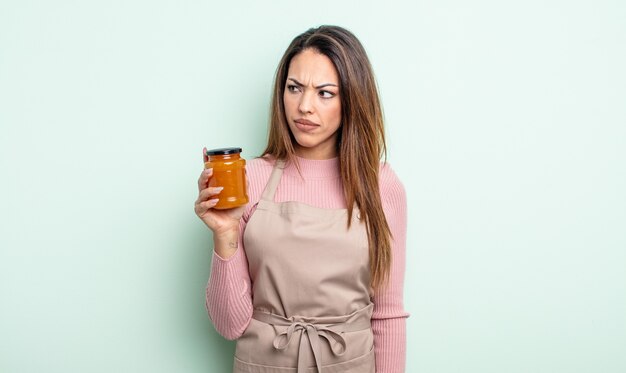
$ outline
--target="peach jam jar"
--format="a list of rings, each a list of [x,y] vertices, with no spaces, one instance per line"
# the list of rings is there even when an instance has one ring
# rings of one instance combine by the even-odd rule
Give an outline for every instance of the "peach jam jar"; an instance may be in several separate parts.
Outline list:
[[[248,203],[248,197],[246,192],[245,159],[240,158],[241,148],[219,148],[205,151],[208,160],[205,164],[205,169],[212,168],[213,174],[209,180],[208,187],[223,187],[223,189],[217,196],[213,197],[219,199],[215,207],[217,209],[228,209],[244,205]]]

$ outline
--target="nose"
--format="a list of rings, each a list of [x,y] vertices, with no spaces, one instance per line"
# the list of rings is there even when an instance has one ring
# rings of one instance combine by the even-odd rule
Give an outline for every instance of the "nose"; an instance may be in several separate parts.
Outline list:
[[[310,92],[304,92],[301,96],[298,108],[301,113],[303,114],[312,113],[313,111],[313,99]]]

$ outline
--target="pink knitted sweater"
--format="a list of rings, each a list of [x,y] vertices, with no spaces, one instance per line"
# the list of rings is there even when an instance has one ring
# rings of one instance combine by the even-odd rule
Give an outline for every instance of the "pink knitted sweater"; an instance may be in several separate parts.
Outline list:
[[[395,373],[404,372],[406,353],[406,318],[410,315],[403,309],[403,288],[405,265],[406,219],[406,197],[404,187],[388,164],[381,164],[380,173],[380,186],[383,209],[392,233],[392,263],[389,284],[377,292],[372,299],[374,305],[372,324],[377,373]],[[214,251],[210,276],[206,290],[206,305],[209,316],[218,332],[228,339],[235,339],[241,336],[251,320],[253,309],[252,303],[251,282],[248,270],[248,264],[242,239],[246,224],[252,214],[272,171],[273,163],[261,158],[248,160],[246,168],[249,183],[248,194],[250,199],[241,221],[240,229],[239,248],[233,256],[227,259],[220,258]],[[313,160],[298,158],[302,178],[292,163],[286,167],[275,195],[275,202],[297,201],[321,208],[346,208],[339,170],[338,158],[326,160]]]

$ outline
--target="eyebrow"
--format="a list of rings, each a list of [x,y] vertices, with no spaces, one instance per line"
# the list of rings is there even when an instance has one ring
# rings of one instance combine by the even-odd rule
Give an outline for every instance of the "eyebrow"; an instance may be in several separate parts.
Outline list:
[[[322,88],[329,86],[337,87],[337,85],[332,83],[326,83],[313,87],[317,89]],[[296,85],[303,86],[305,85],[301,83],[296,80],[297,79],[291,78],[289,78],[287,79],[293,81]]]

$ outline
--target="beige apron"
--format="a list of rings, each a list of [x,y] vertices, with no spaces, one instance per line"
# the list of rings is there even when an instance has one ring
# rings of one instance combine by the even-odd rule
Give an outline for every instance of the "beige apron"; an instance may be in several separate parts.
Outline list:
[[[234,373],[323,372],[375,373],[375,366],[371,320],[373,305],[370,300],[369,256],[366,229],[355,208],[351,228],[347,230],[347,209],[324,209],[297,202],[274,202],[274,196],[283,172],[284,162],[277,161],[255,211],[247,224],[244,234],[244,243],[251,276],[254,312],[249,326],[237,342],[234,365]]]

